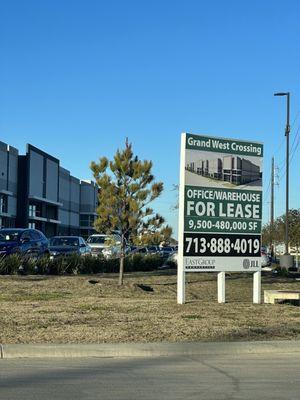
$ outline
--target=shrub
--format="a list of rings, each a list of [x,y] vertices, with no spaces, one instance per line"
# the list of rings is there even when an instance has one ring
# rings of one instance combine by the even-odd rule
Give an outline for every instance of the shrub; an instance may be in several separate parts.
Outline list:
[[[22,264],[22,261],[20,256],[16,254],[13,254],[8,256],[0,258],[0,274],[6,274],[11,275],[16,274],[19,272],[19,268]]]
[[[279,276],[284,277],[288,277],[289,273],[288,269],[287,268],[283,268],[279,266],[275,266],[277,267],[273,270],[273,274],[277,274]]]
[[[171,269],[176,269],[177,267],[177,263],[174,261],[170,260],[166,260],[164,264],[164,265],[169,267]]]
[[[82,263],[82,259],[79,255],[75,254],[71,254],[71,255],[63,257],[59,257],[52,259],[54,260],[49,260],[48,269],[48,274],[53,275],[54,275],[77,274],[81,267]]]
[[[78,273],[83,274],[92,274],[97,273],[98,269],[99,261],[100,258],[99,257],[95,257],[91,255],[86,255],[88,256],[83,257],[82,262],[79,267],[78,269]]]
[[[157,269],[162,266],[164,262],[163,257],[159,256],[161,255],[156,254],[150,255],[152,254],[149,254],[145,256],[144,261],[146,268],[145,270],[153,270]]]
[[[113,273],[119,272],[119,259],[113,258],[115,259],[104,260],[104,267],[103,272],[115,272]]]
[[[119,258],[112,258],[106,259],[102,257],[85,256],[82,260],[81,266],[78,272],[82,274],[101,273],[117,273],[119,270]],[[158,255],[145,255],[137,253],[137,254],[130,255],[126,256],[125,261],[125,272],[144,271],[148,271],[156,269],[163,264],[163,259]]]
[[[46,256],[38,259],[29,259],[25,260],[17,255],[11,255],[0,259],[0,274],[15,274],[19,273],[28,274],[47,274],[54,275],[77,274],[116,273],[119,271],[119,259],[116,258],[106,259],[102,257],[94,257],[90,255],[83,257],[76,254],[71,254],[71,255],[59,257],[52,259]],[[161,256],[154,254],[149,254],[145,255],[137,253],[135,254],[126,256],[125,261],[125,272],[144,271],[149,271],[157,269],[164,263],[163,258]]]
[[[19,268],[19,272],[22,274],[34,274],[36,273],[38,268],[37,265],[37,260],[34,258],[28,258],[21,260],[21,264]]]
[[[40,258],[36,261],[36,267],[35,272],[39,274],[47,274],[49,273],[49,269],[50,267],[51,261],[49,256],[44,256]]]
[[[137,254],[130,255],[126,257],[125,262],[125,272],[142,271],[149,271],[157,269],[163,264],[163,258],[160,256],[156,254],[148,254],[144,255],[139,253],[135,253]]]
[[[132,272],[137,270],[137,268],[143,268],[143,258],[146,256],[139,253],[135,253],[137,254],[128,255],[125,259],[125,272]]]

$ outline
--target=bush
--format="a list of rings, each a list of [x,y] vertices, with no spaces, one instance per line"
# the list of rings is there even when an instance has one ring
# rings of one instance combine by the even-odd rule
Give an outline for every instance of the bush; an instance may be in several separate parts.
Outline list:
[[[35,271],[37,274],[48,274],[49,272],[49,267],[51,263],[51,261],[49,255],[39,258],[36,262],[36,266]]]
[[[119,258],[114,258],[106,259],[101,257],[86,256],[82,258],[82,263],[78,273],[84,274],[107,273],[115,273],[119,272]],[[144,271],[149,271],[159,268],[163,263],[163,259],[158,255],[150,255],[152,254],[145,255],[137,253],[137,254],[130,255],[126,256],[125,261],[125,272]]]
[[[19,268],[19,273],[24,274],[33,274],[37,273],[38,268],[37,265],[37,260],[34,258],[28,258],[21,260],[21,264]]]
[[[135,253],[137,254],[130,255],[126,257],[125,262],[125,272],[144,271],[149,271],[157,269],[163,264],[163,258],[160,256],[156,254],[148,254],[144,255],[139,253]]]
[[[82,262],[80,267],[78,271],[78,273],[83,274],[94,274],[100,272],[102,272],[100,267],[102,258],[100,256],[96,257],[95,257],[91,255],[87,255],[82,258]]]
[[[164,265],[169,267],[171,269],[176,269],[177,267],[177,262],[170,260],[166,260],[166,263],[165,261]]]
[[[20,256],[16,254],[13,254],[8,256],[0,258],[0,274],[5,275],[11,275],[18,274],[19,270],[19,268],[22,264],[22,261]]]
[[[51,275],[56,275],[77,274],[79,270],[80,271],[82,264],[82,257],[76,254],[72,254],[67,256],[54,258],[53,260],[49,260],[47,273]]]
[[[281,266],[275,266],[277,267],[273,270],[273,274],[277,274],[279,276],[284,277],[288,277],[289,273],[288,269],[280,267]]]
[[[96,273],[97,269],[98,262],[98,258],[92,256],[92,255],[88,255],[84,257],[78,269],[78,273],[83,274],[92,274]]]
[[[115,258],[112,258],[108,259],[100,259],[100,263],[99,268],[100,266],[100,270],[99,272],[107,273],[112,272],[110,273],[115,273],[119,271],[119,259]]]
[[[0,259],[0,274],[15,274],[19,273],[26,274],[45,274],[54,275],[77,274],[117,273],[119,270],[119,259],[116,258],[106,259],[102,257],[94,257],[90,255],[83,257],[76,254],[72,254],[64,257],[58,257],[51,260],[49,257],[44,257],[37,259],[29,259],[25,260],[17,255],[11,255]],[[144,271],[149,271],[157,269],[163,265],[163,259],[161,256],[154,254],[149,254],[145,255],[137,253],[135,254],[126,256],[125,261],[125,272]]]

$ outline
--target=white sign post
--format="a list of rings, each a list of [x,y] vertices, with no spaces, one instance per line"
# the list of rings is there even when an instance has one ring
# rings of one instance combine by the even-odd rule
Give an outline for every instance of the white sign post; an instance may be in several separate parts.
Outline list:
[[[218,302],[221,303],[225,303],[225,272],[219,272],[218,275]]]
[[[253,303],[261,303],[261,229],[262,203],[262,167],[263,147],[261,143],[196,135],[184,133],[181,138],[179,209],[178,283],[177,302],[182,305],[185,301],[185,272],[218,272],[218,302],[225,303],[225,272],[253,272]]]

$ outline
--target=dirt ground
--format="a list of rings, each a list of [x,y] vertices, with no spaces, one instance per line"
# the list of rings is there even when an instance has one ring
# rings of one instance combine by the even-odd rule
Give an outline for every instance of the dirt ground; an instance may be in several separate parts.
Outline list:
[[[226,277],[226,304],[217,304],[217,274],[196,273],[188,275],[187,293],[187,303],[183,305],[176,305],[176,276],[172,270],[148,273],[134,273],[126,275],[124,287],[117,286],[117,276],[112,274],[84,276],[0,276],[0,343],[100,343],[105,342],[204,341],[291,339],[300,339],[300,307],[286,304],[266,305],[252,305],[252,275],[231,274]],[[300,283],[291,279],[263,276],[262,289],[300,289]],[[151,288],[140,288],[140,283]]]

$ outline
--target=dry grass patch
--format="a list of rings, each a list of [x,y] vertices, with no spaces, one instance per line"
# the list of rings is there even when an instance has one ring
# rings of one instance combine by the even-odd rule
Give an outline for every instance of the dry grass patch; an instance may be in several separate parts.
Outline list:
[[[227,278],[226,293],[228,304],[217,304],[217,286],[215,274],[189,274],[187,286],[187,305],[176,305],[176,274],[167,272],[135,273],[126,275],[124,287],[118,287],[116,275],[110,274],[94,276],[63,276],[58,277],[48,276],[1,276],[0,310],[1,314],[0,327],[0,343],[29,343],[124,342],[222,340],[300,339],[300,308],[290,305],[252,305],[252,276],[245,274],[233,274]],[[299,283],[286,278],[263,277],[262,289],[299,289]],[[143,285],[152,288],[153,291],[144,290]]]

